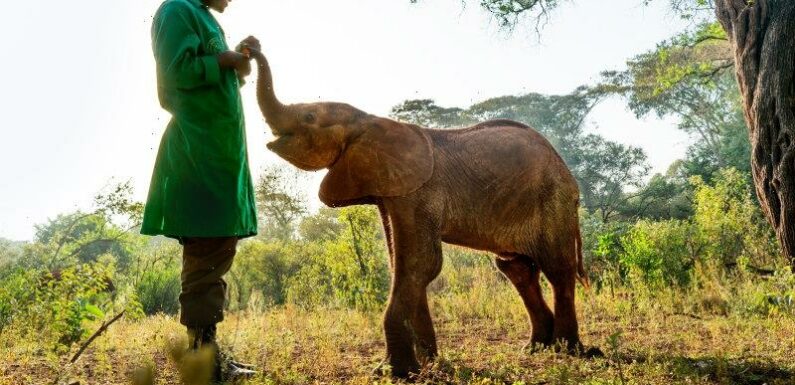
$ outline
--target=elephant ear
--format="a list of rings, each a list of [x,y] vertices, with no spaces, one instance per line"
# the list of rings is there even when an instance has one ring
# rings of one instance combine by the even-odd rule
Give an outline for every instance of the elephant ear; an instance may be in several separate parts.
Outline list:
[[[429,180],[433,171],[433,151],[429,138],[420,128],[385,119],[377,119],[368,123],[363,133],[349,142],[340,157],[330,168],[321,185],[319,196],[322,202],[329,206],[335,207],[344,206],[365,198],[403,196],[418,189]]]

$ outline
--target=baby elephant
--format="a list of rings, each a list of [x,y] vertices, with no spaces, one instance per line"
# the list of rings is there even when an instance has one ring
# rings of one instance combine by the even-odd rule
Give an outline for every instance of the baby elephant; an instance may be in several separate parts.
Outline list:
[[[333,207],[373,203],[379,208],[389,249],[392,283],[384,324],[388,358],[394,376],[405,377],[420,370],[417,354],[426,361],[437,355],[437,344],[426,294],[427,285],[440,273],[442,266],[442,242],[493,252],[497,255],[496,265],[515,286],[526,306],[532,325],[532,343],[547,345],[561,343],[570,351],[581,350],[575,307],[575,284],[578,279],[587,282],[583,268],[578,216],[579,187],[564,162],[547,140],[528,126],[509,120],[496,120],[457,130],[432,130],[371,115],[346,104],[335,103],[281,104],[275,95],[270,67],[264,55],[255,51],[254,56],[259,64],[258,99],[260,107],[276,139],[266,147],[300,169],[311,171],[329,169],[318,194],[323,203]],[[554,289],[554,313],[546,304],[538,281],[542,271]]]

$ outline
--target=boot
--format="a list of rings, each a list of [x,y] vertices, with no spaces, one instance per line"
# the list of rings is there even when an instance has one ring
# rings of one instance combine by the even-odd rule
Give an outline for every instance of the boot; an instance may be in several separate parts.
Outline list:
[[[188,334],[191,345],[191,349],[196,350],[203,347],[207,347],[212,349],[214,358],[213,367],[211,373],[211,384],[222,384],[228,381],[233,382],[242,379],[250,378],[257,374],[255,370],[255,366],[238,362],[222,351],[216,341],[216,324],[204,327],[198,328],[188,328]]]

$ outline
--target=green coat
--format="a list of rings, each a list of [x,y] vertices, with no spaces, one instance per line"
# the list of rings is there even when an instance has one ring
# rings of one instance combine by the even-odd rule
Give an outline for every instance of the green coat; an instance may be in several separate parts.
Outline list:
[[[141,230],[142,234],[176,237],[223,237],[230,236],[247,237],[257,233],[255,202],[247,156],[244,119],[237,75],[233,69],[220,69],[216,55],[228,49],[223,30],[200,0],[166,0],[155,15],[152,30],[153,50],[157,65],[158,93],[161,106],[173,115],[163,135],[152,177]]]

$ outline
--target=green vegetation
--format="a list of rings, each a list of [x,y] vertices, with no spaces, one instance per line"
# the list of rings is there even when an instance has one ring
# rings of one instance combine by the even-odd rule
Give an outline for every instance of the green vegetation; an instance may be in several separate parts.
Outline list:
[[[392,117],[431,127],[463,126],[487,119],[508,118],[528,123],[549,138],[576,175],[582,191],[581,223],[586,263],[593,286],[577,290],[583,342],[601,347],[607,357],[588,360],[547,351],[531,354],[522,350],[531,330],[519,296],[493,265],[493,256],[447,245],[442,275],[431,285],[431,304],[442,356],[420,375],[418,383],[539,384],[795,384],[795,279],[752,192],[749,144],[724,34],[717,24],[705,22],[629,60],[624,71],[604,72],[599,84],[579,88],[567,95],[532,94],[494,98],[466,108],[437,106],[432,100],[408,100],[393,108]],[[0,239],[0,357],[0,384],[179,383],[180,369],[194,364],[186,353],[177,321],[181,249],[176,241],[137,235],[142,205],[132,200],[129,183],[97,195],[93,211],[64,213],[37,227],[34,241],[20,243]],[[241,242],[233,268],[226,278],[229,284],[228,319],[220,325],[221,344],[243,360],[258,364],[265,370],[252,384],[350,383],[357,384],[390,384],[394,380],[373,372],[384,357],[381,314],[388,295],[389,269],[379,215],[372,206],[310,211],[299,186],[303,176],[291,169],[271,168],[264,171],[256,185],[261,235]],[[613,96],[623,97],[636,115],[673,116],[694,140],[686,156],[665,173],[650,176],[644,151],[583,132],[583,123],[596,103]],[[541,0],[518,1],[486,0],[479,2],[505,25],[513,25],[527,11],[538,21],[563,1]],[[124,310],[124,318],[95,340],[74,365],[68,361],[102,323]],[[705,0],[670,1],[687,18],[697,19]]]
[[[689,179],[692,204],[685,218],[604,221],[599,214],[583,209],[581,219],[592,288],[578,293],[583,340],[608,352],[606,359],[585,360],[548,351],[530,355],[520,350],[531,331],[523,308],[511,285],[496,270],[489,255],[456,247],[447,247],[443,274],[431,285],[432,309],[439,329],[442,357],[420,377],[423,383],[591,383],[791,383],[795,370],[788,353],[795,345],[795,281],[753,199],[746,175],[734,169],[723,169],[707,182],[697,175]],[[150,367],[158,384],[175,383],[181,364],[169,358],[182,330],[176,321],[180,248],[173,240],[143,238],[132,231],[124,231],[117,223],[135,220],[135,213],[109,215],[103,207],[82,216],[89,224],[106,223],[107,228],[86,238],[84,227],[61,219],[46,226],[65,243],[37,241],[22,245],[3,242],[0,290],[0,354],[11,358],[0,366],[0,379],[11,384],[43,383],[60,375],[62,380],[82,379],[87,383],[127,383],[133,374]],[[379,315],[387,298],[389,278],[385,246],[376,209],[367,206],[298,215],[280,240],[270,233],[243,242],[230,275],[229,319],[222,324],[223,344],[240,356],[265,367],[265,373],[252,384],[355,383],[390,383],[390,379],[370,374],[384,354]],[[125,318],[91,345],[75,366],[66,362],[91,333],[113,315],[126,308]],[[281,194],[284,209],[307,211],[295,194],[275,187],[267,196]],[[99,234],[113,234],[113,243],[104,248],[85,248],[80,244],[95,243]],[[266,175],[292,178],[289,170],[269,170]],[[63,258],[51,259],[53,249],[70,250]],[[122,265],[111,249],[123,254],[129,262]],[[74,253],[81,248],[95,253]],[[57,273],[45,266],[60,266]]]

